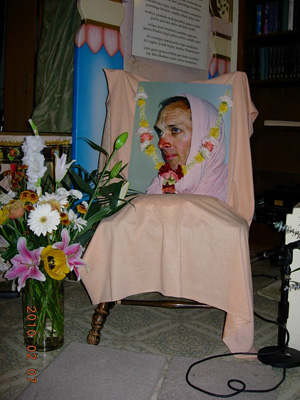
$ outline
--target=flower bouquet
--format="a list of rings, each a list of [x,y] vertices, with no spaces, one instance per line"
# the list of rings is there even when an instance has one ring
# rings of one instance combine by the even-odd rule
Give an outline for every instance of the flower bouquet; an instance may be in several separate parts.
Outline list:
[[[115,213],[129,201],[125,199],[129,184],[121,175],[123,168],[121,160],[109,170],[110,163],[116,152],[125,144],[128,134],[124,133],[117,138],[111,156],[99,146],[87,139],[83,139],[95,150],[106,155],[106,163],[102,172],[94,171],[90,174],[80,166],[74,164],[75,160],[68,163],[66,153],[59,157],[55,154],[54,176],[47,172],[42,151],[45,146],[33,122],[29,119],[34,135],[26,138],[22,146],[23,159],[16,171],[6,172],[10,186],[9,192],[0,187],[0,270],[5,271],[4,277],[13,281],[13,286],[23,293],[24,329],[25,341],[38,350],[50,350],[60,347],[63,342],[64,319],[63,312],[63,281],[71,271],[80,280],[79,268],[87,268],[82,258],[84,247],[90,239],[100,220]]]

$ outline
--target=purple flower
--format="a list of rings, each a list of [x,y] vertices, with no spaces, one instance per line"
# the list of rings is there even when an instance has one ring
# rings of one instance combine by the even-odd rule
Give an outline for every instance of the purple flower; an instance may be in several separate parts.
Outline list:
[[[63,229],[61,233],[62,241],[63,242],[58,242],[52,245],[53,248],[62,250],[65,254],[67,259],[67,264],[70,270],[75,272],[76,275],[78,280],[80,280],[80,275],[77,269],[83,266],[86,266],[83,260],[80,258],[82,254],[83,250],[82,246],[78,243],[76,243],[69,245],[70,241],[70,237],[67,229]]]
[[[5,278],[10,279],[14,279],[18,278],[18,286],[17,290],[20,291],[25,285],[27,279],[30,278],[35,279],[41,281],[45,281],[46,279],[45,275],[39,270],[40,261],[40,257],[43,247],[31,251],[27,249],[26,241],[25,237],[21,237],[18,239],[17,246],[18,254],[10,260],[13,265],[5,274]]]

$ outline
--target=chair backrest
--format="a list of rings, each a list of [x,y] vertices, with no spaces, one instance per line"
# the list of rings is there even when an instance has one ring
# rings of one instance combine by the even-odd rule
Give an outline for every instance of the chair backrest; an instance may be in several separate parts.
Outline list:
[[[254,199],[252,169],[250,146],[250,137],[253,131],[253,123],[258,113],[251,100],[248,82],[246,74],[242,72],[233,72],[210,80],[190,82],[193,83],[202,83],[210,85],[216,84],[221,85],[231,85],[233,105],[231,112],[231,125],[229,153],[228,170],[227,203],[230,207],[244,217],[250,225],[252,220],[254,208]],[[129,134],[129,138],[125,146],[116,153],[115,162],[121,161],[125,164],[130,162],[131,147],[134,128],[134,119],[136,107],[136,103],[135,96],[138,90],[138,86],[139,82],[146,82],[150,80],[123,70],[105,70],[108,85],[107,114],[104,131],[102,145],[107,151],[112,151],[113,145],[116,138],[120,133],[127,131]],[[124,171],[125,177],[128,178],[128,166]],[[101,168],[102,161],[100,157],[99,167]]]

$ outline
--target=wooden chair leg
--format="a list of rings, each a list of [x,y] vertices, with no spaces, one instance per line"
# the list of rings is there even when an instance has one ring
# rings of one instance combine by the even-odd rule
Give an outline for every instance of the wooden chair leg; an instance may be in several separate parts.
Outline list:
[[[93,315],[91,324],[92,328],[89,332],[88,336],[87,337],[87,342],[88,344],[97,345],[99,344],[100,340],[101,333],[100,332],[103,327],[104,324],[109,313],[109,309],[111,305],[111,303],[99,303]]]

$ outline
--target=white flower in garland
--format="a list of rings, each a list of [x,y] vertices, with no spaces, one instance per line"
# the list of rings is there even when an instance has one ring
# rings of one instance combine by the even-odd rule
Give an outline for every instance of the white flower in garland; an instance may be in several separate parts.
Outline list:
[[[219,99],[220,103],[226,103],[228,107],[232,107],[233,106],[233,102],[231,97],[230,96],[228,90],[225,95],[220,96]]]
[[[56,210],[52,210],[51,204],[38,204],[34,210],[30,212],[28,219],[28,225],[33,232],[38,236],[42,235],[46,236],[47,233],[51,233],[54,230],[56,230],[60,222],[60,213]]]

